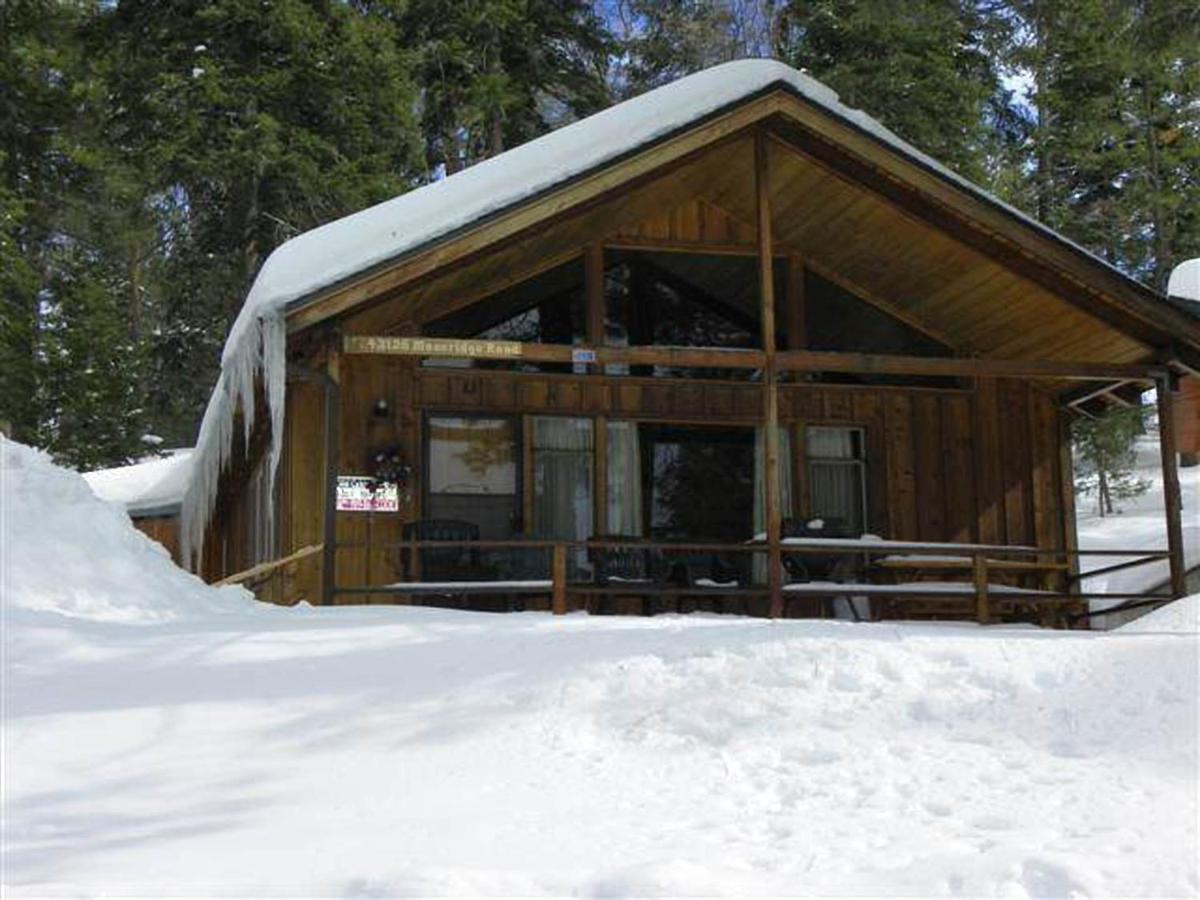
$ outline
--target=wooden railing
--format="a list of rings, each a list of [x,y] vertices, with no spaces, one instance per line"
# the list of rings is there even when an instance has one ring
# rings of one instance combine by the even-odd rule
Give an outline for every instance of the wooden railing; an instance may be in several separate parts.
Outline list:
[[[1114,549],[1081,550],[1049,549],[1030,546],[923,542],[787,539],[780,543],[781,556],[855,555],[864,557],[864,572],[902,571],[917,577],[936,572],[969,573],[969,580],[948,585],[917,581],[901,584],[872,583],[793,582],[782,587],[783,596],[880,596],[900,602],[929,596],[974,600],[975,619],[982,624],[993,620],[993,600],[1007,600],[1056,610],[1064,605],[1090,600],[1134,600],[1148,604],[1171,601],[1171,594],[1085,592],[1078,589],[1080,580],[1169,559],[1168,550]],[[495,593],[516,591],[548,593],[554,614],[567,613],[570,593],[596,593],[601,589],[593,582],[572,582],[568,576],[571,552],[642,549],[666,556],[694,553],[766,555],[770,549],[767,541],[735,542],[706,541],[684,542],[633,538],[582,540],[515,539],[499,540],[414,540],[382,543],[350,542],[337,544],[337,550],[406,551],[411,564],[400,580],[386,584],[337,586],[337,595]],[[421,581],[420,551],[440,549],[550,551],[548,578],[532,581],[435,582]],[[624,582],[610,591],[634,595],[654,592],[687,595],[762,597],[771,593],[764,584],[698,586]],[[1134,557],[1089,572],[1074,573],[1071,561],[1086,557]],[[995,575],[1011,577],[1041,577],[1044,585],[1036,590],[992,583]],[[912,554],[909,558],[888,561],[881,558]],[[930,555],[938,558],[924,561],[919,555]]]

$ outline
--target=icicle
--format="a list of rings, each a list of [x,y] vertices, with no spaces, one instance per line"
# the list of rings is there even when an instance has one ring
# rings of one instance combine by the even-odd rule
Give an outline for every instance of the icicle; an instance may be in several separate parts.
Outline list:
[[[181,506],[180,523],[181,562],[185,568],[196,569],[203,550],[205,535],[215,504],[221,476],[232,454],[235,413],[242,411],[244,426],[243,440],[248,444],[256,418],[255,397],[256,378],[262,374],[270,426],[270,441],[268,449],[268,484],[272,493],[282,449],[286,379],[286,335],[282,311],[271,310],[240,329],[237,325],[223,356],[221,372],[200,427],[194,458],[193,474]]]

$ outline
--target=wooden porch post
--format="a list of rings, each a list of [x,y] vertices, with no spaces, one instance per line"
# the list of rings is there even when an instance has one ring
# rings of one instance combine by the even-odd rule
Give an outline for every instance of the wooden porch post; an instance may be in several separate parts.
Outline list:
[[[586,245],[585,253],[586,342],[593,348],[603,347],[605,343],[604,250],[603,243],[597,241]],[[593,495],[593,533],[602,535],[608,533],[607,520],[607,418],[601,415],[593,419],[594,436]],[[602,363],[590,366],[590,371],[601,374],[606,370]]]
[[[562,544],[554,544],[552,550],[551,580],[552,586],[552,614],[557,615],[565,615],[567,611],[567,547]]]
[[[340,454],[341,409],[340,396],[340,369],[341,347],[340,335],[335,331],[328,347],[325,368],[324,459],[326,468],[325,503],[323,527],[322,588],[322,605],[333,605],[335,601],[337,548],[336,509],[337,476]]]
[[[766,141],[762,131],[756,131],[754,145],[761,326],[764,357],[764,505],[768,546],[769,615],[775,619],[783,614],[780,541],[781,531],[779,461],[778,398],[776,363],[776,343],[773,245]]]
[[[594,348],[603,347],[605,342],[604,254],[603,243],[593,242],[586,246],[584,254],[585,296],[585,332],[587,344]],[[590,366],[592,372],[604,373],[603,363]]]
[[[1165,509],[1170,572],[1170,593],[1177,598],[1186,595],[1186,571],[1183,547],[1181,516],[1181,498],[1177,467],[1176,436],[1171,381],[1170,374],[1155,379],[1165,500]]]

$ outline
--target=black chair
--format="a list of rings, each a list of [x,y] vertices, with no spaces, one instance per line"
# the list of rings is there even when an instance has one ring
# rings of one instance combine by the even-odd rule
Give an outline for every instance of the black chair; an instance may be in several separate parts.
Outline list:
[[[626,584],[638,584],[647,585],[655,583],[657,574],[653,553],[649,548],[638,546],[639,538],[626,535],[599,535],[591,537],[593,541],[613,542],[619,546],[592,547],[588,548],[588,558],[593,568],[596,583],[602,586]],[[620,546],[622,542],[629,542],[628,546]]]
[[[495,568],[481,564],[478,547],[457,546],[453,547],[425,547],[419,549],[419,578],[424,581],[486,581],[495,579]],[[406,523],[402,529],[402,541],[439,541],[478,542],[480,535],[477,524],[462,521],[438,519]],[[401,551],[401,564],[405,578],[412,576],[411,548],[403,547]]]

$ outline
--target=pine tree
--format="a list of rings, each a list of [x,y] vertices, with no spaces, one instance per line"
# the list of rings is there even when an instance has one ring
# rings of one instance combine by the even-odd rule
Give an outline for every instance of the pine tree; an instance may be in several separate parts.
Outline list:
[[[128,271],[121,247],[133,233],[139,200],[103,148],[101,132],[93,112],[103,92],[81,52],[77,31],[91,9],[85,5],[28,3],[3,6],[1,63],[6,122],[4,151],[5,181],[0,193],[0,272],[4,301],[2,329],[4,384],[0,417],[8,420],[15,438],[49,448],[64,462],[85,466],[126,461],[142,451],[144,377],[139,336],[126,309]]]
[[[607,13],[616,27],[624,51],[615,60],[610,77],[616,94],[621,97],[632,96],[711,66],[742,58],[776,55],[780,17],[776,0],[614,0]]]
[[[473,163],[530,140],[567,121],[588,115],[606,106],[608,98],[604,76],[613,44],[608,30],[589,2],[574,0],[472,0],[450,4],[435,0],[413,0],[398,18],[403,41],[417,52],[421,115],[428,174],[453,173]]]
[[[777,47],[785,60],[834,88],[845,104],[863,109],[930,156],[970,178],[985,182],[988,176],[986,165],[995,137],[991,110],[1000,91],[998,74],[989,57],[989,28],[973,0],[913,0],[900,4],[885,0],[794,0],[782,10]]]
[[[1173,262],[1200,247],[1198,163],[1200,159],[1200,15],[1193,4],[1176,2],[1130,3],[1123,0],[1008,0],[992,10],[1006,24],[1009,38],[1003,50],[1007,67],[1030,85],[1027,104],[1016,104],[1025,125],[1024,151],[1011,157],[1007,198],[1132,275],[1161,289]]]
[[[1076,490],[1081,493],[1094,493],[1097,498],[1097,510],[1100,516],[1112,515],[1115,510],[1114,501],[1134,498],[1149,489],[1149,482],[1136,476],[1135,440],[1144,432],[1143,412],[1140,406],[1116,406],[1099,416],[1080,418],[1072,426],[1073,445],[1077,459],[1076,470]]]
[[[144,204],[156,214],[157,244],[151,250],[161,264],[152,285],[154,322],[150,332],[153,382],[150,404],[170,444],[189,443],[214,378],[220,347],[256,273],[270,251],[289,237],[404,191],[419,176],[416,98],[410,77],[411,61],[388,10],[336,2],[221,0],[217,2],[153,2],[106,7],[91,27],[87,41],[110,86],[106,129],[123,162],[138,167],[144,186]]]

